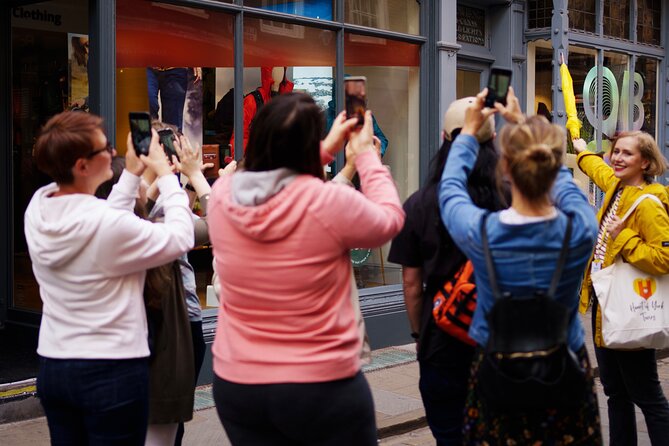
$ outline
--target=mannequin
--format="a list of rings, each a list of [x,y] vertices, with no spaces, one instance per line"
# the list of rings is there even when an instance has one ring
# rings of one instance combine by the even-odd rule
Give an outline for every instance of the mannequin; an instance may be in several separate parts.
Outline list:
[[[287,67],[261,67],[261,85],[256,89],[260,94],[262,98],[262,103],[265,104],[275,95],[293,92],[294,84],[286,78]],[[244,95],[243,108],[243,127],[244,131],[243,136],[243,147],[245,152],[248,141],[251,123],[259,109],[257,101],[253,94]],[[230,154],[234,159],[234,131],[230,140]]]

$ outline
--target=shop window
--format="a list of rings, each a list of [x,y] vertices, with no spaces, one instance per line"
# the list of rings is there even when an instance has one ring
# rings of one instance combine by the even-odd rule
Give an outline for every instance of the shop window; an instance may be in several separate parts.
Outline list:
[[[596,0],[570,0],[568,3],[569,27],[571,30],[595,33],[596,13]]]
[[[625,39],[629,39],[630,4],[629,0],[604,0],[603,4],[604,34],[606,36]]]
[[[206,159],[222,165],[230,154],[229,137],[217,113],[217,105],[234,84],[233,31],[233,16],[204,9],[138,0],[117,0],[116,63],[116,141],[119,154],[125,154],[126,136],[129,130],[128,112],[145,110],[151,112],[154,118],[179,127],[195,147],[203,147]],[[211,249],[201,248],[191,251],[189,258],[195,269],[197,288],[203,307],[206,306],[205,292],[212,276]],[[215,178],[215,169],[205,173]]]
[[[66,110],[88,110],[88,42],[88,2],[84,0],[54,0],[12,8],[11,28],[12,64],[11,92],[12,110],[13,222],[13,253],[14,259],[12,308],[31,311],[41,311],[42,304],[39,293],[39,288],[34,278],[24,235],[23,216],[30,199],[37,188],[51,182],[50,178],[38,171],[32,159],[33,145],[41,127],[51,116]]]
[[[375,38],[345,33],[345,72],[349,75],[367,77],[367,94],[368,108],[373,111],[377,124],[387,143],[381,162],[389,168],[398,187],[400,197],[403,201],[419,187],[418,171],[419,145],[419,46],[387,39]],[[352,259],[357,283],[360,288],[401,283],[401,267],[386,261],[389,247],[389,243],[380,248],[371,250],[363,249],[352,251]]]
[[[460,5],[457,6],[457,32],[456,37],[458,42],[482,46],[486,46],[486,23],[485,10],[483,9]]]
[[[393,31],[411,34],[419,34],[419,2],[412,0],[344,0],[345,13],[345,21],[351,24]]]
[[[660,45],[661,43],[662,0],[637,0],[637,41],[643,43],[655,45]]]
[[[582,139],[589,143],[594,142],[594,148],[591,144],[590,148],[596,149],[595,132],[596,119],[588,120],[588,115],[594,116],[596,108],[596,90],[597,86],[596,77],[597,71],[596,66],[597,54],[596,50],[585,49],[573,47],[569,47],[568,67],[572,77],[577,108],[577,115],[582,124],[580,135]]]
[[[528,0],[528,29],[542,28],[546,28],[551,26],[553,6],[553,0]]]
[[[245,0],[243,5],[247,6],[284,13],[292,14],[325,20],[333,20],[333,0]]]
[[[536,46],[534,53],[535,66],[534,77],[534,103],[532,113],[544,116],[550,121],[552,121],[552,112],[553,108],[552,99],[552,71],[553,65],[552,63],[553,53],[552,49],[540,46]]]
[[[644,57],[638,57],[635,63],[635,81],[633,99],[634,106],[633,125],[633,129],[640,129],[654,136],[656,135],[657,90],[658,75],[658,60]]]

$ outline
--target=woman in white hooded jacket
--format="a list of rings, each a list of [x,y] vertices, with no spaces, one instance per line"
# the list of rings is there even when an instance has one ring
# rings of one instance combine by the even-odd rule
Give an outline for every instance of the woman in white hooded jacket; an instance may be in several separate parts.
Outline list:
[[[114,150],[108,143],[98,116],[80,112],[64,112],[53,117],[46,123],[36,143],[34,154],[38,168],[56,181],[36,191],[25,213],[25,233],[35,276],[39,285],[43,308],[37,352],[41,358],[36,390],[46,413],[52,444],[144,444],[148,413],[148,357],[147,328],[143,297],[145,270],[172,261],[193,247],[193,223],[187,197],[172,172],[154,130],[148,156],[136,156],[129,134],[127,142],[126,168],[106,201],[94,197],[97,187],[112,177],[111,160]],[[136,217],[133,212],[141,175],[147,166],[155,172],[165,208],[164,223],[153,223]]]

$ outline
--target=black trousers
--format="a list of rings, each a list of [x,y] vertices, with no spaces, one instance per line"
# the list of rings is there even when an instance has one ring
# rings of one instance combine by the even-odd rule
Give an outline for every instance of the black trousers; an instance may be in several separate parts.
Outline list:
[[[213,386],[214,398],[219,417],[232,444],[238,446],[268,445],[373,446],[377,445],[375,414],[371,391],[362,373],[358,372],[354,377],[335,381],[316,383],[296,383],[249,385],[232,383],[215,375]]]

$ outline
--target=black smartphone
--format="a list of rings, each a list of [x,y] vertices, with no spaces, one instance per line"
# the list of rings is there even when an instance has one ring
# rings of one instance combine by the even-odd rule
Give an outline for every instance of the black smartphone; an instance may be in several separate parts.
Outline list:
[[[148,155],[152,133],[151,135],[151,121],[149,113],[145,112],[130,112],[129,115],[130,126],[132,142],[137,155]]]
[[[364,119],[366,108],[366,77],[362,76],[351,76],[344,79],[345,104],[347,119],[357,117],[358,121],[358,125],[362,126],[364,123]]]
[[[510,70],[499,68],[492,68],[487,88],[489,89],[485,101],[485,107],[493,107],[495,102],[499,102],[504,105],[506,105],[506,98],[511,81],[512,71]]]
[[[174,144],[176,137],[172,129],[167,128],[158,131],[159,139],[160,142],[163,146],[165,152],[169,159],[171,164],[174,155],[179,161],[179,157],[175,148]]]

